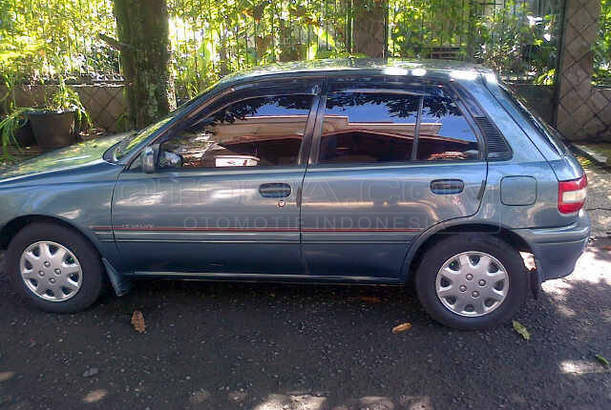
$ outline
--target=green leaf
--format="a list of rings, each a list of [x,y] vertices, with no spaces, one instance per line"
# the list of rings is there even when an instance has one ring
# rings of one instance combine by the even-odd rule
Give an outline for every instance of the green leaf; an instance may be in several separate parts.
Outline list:
[[[608,367],[609,367],[609,361],[603,356],[599,354],[596,354],[595,356],[596,358],[603,366]]]
[[[514,320],[512,323],[513,323],[513,329],[519,334],[526,340],[530,340],[530,334],[528,330],[520,323],[519,322]]]

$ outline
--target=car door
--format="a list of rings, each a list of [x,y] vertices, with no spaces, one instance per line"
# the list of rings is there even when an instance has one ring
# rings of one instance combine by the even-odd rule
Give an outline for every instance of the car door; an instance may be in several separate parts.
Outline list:
[[[396,77],[362,77],[354,78],[330,79],[327,92],[323,97],[309,165],[304,179],[302,209],[302,247],[307,274],[394,281],[399,277],[404,257],[411,241],[430,226],[445,220],[474,214],[480,205],[478,195],[486,177],[486,164],[477,131],[446,84],[413,79],[406,80]]]
[[[175,274],[190,273],[196,275],[219,274],[267,274],[271,273],[302,274],[300,252],[299,211],[298,200],[304,175],[314,118],[311,112],[318,99],[317,92],[319,88],[315,80],[276,80],[239,86],[227,96],[221,97],[159,143],[158,169],[153,173],[144,173],[137,161],[119,177],[112,204],[112,216],[115,239],[127,270],[145,274]]]

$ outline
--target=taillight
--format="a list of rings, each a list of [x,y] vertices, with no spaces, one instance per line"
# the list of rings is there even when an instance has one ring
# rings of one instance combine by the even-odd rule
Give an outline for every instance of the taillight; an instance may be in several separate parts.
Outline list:
[[[586,199],[587,181],[585,173],[581,178],[568,181],[559,181],[558,208],[561,213],[567,214],[579,211],[584,205]]]

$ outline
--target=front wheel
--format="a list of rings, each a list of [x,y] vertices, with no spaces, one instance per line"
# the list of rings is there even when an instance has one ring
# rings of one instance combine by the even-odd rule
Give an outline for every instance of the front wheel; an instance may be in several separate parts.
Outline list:
[[[479,329],[491,327],[509,320],[522,306],[528,293],[528,276],[519,252],[497,237],[484,234],[456,234],[438,242],[425,253],[416,273],[416,290],[422,305],[433,319],[447,326],[463,329]]]
[[[78,233],[62,225],[50,223],[33,223],[20,230],[10,243],[7,254],[7,269],[14,288],[20,296],[39,308],[46,311],[63,313],[80,311],[92,304],[98,297],[101,291],[103,282],[103,269],[99,255],[90,243]]]

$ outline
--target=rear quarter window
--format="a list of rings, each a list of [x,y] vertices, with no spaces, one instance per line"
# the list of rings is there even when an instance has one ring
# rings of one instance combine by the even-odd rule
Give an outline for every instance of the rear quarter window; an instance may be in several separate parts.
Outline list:
[[[560,155],[568,153],[568,149],[562,141],[562,138],[558,131],[549,125],[537,115],[533,113],[527,108],[524,100],[515,93],[511,91],[505,86],[499,84],[500,89],[506,98],[525,119],[532,126],[543,136],[545,141],[554,151]]]

